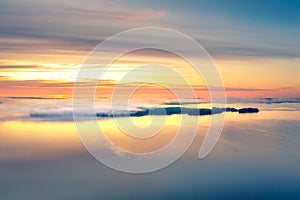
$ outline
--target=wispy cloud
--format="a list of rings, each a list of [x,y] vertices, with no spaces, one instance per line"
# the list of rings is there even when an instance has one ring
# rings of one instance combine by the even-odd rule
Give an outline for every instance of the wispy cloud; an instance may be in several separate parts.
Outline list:
[[[24,87],[52,87],[67,87],[64,82],[69,82],[76,77],[76,67],[69,66],[79,66],[84,60],[89,51],[99,43],[114,34],[127,29],[139,27],[152,26],[171,28],[185,33],[191,36],[204,46],[210,55],[217,60],[237,60],[241,61],[235,66],[243,71],[244,67],[250,65],[252,74],[260,73],[256,84],[253,76],[244,78],[248,85],[243,88],[237,88],[240,84],[236,84],[238,77],[235,73],[222,74],[226,80],[233,80],[234,84],[228,84],[227,91],[248,93],[261,92],[271,92],[292,90],[284,96],[290,95],[295,96],[299,86],[295,74],[299,74],[300,42],[298,35],[300,35],[299,20],[299,4],[294,1],[288,0],[283,2],[275,0],[271,3],[257,0],[241,2],[233,0],[223,3],[205,0],[184,2],[167,0],[146,2],[142,1],[72,1],[63,0],[45,1],[30,0],[25,2],[17,0],[3,0],[0,7],[0,56],[2,60],[0,64],[0,76],[12,77],[4,83],[3,78],[0,83],[7,91],[11,88]],[[114,74],[128,70],[130,64],[142,64],[154,60],[167,64],[164,60],[173,60],[165,54],[159,51],[153,52],[145,51],[123,61],[122,69],[115,69]],[[271,61],[273,80],[267,81],[270,77],[266,72],[260,72],[262,68],[266,69],[265,65],[266,60]],[[136,38],[135,42],[147,45],[148,41],[142,37]],[[174,45],[182,51],[194,54],[185,49],[174,40]],[[176,67],[185,72],[189,70],[179,62]],[[34,81],[30,83],[26,80],[45,79],[50,79],[54,77],[51,81]],[[161,42],[169,40],[169,36],[161,36]],[[115,45],[111,51],[122,48],[122,45]],[[284,87],[292,86],[296,88],[287,89],[278,88],[282,85]],[[130,46],[133,41],[125,41],[124,45]],[[61,66],[48,66],[44,63],[56,64]],[[220,64],[220,68],[231,68]],[[50,82],[56,78],[58,83]],[[277,9],[271,9],[270,4]],[[284,80],[280,76],[287,76]],[[193,78],[193,73],[188,75]],[[191,55],[197,58],[198,55]]]
[[[148,20],[159,19],[166,16],[167,14],[167,12],[163,10],[156,11],[152,9],[149,8],[149,9],[138,11],[134,11],[131,13],[130,14],[117,16],[116,19],[119,20],[129,22],[141,20],[141,21]]]

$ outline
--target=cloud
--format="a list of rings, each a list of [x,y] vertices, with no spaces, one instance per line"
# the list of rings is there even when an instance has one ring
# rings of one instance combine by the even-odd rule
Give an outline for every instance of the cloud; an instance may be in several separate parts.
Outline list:
[[[0,69],[2,70],[6,70],[19,69],[30,69],[41,68],[41,66],[35,65],[0,65]]]
[[[44,97],[40,97],[26,96],[13,96],[9,97],[5,97],[5,98],[14,99],[66,99],[64,98],[58,98]]]
[[[1,26],[0,38],[4,38],[0,42],[0,50],[7,52],[49,52],[55,50],[70,50],[82,52],[87,52],[101,41],[115,33],[131,28],[143,26],[160,26],[173,28],[185,32],[195,38],[207,49],[209,53],[215,56],[279,57],[291,58],[300,56],[298,35],[300,30],[296,26],[299,22],[299,5],[291,1],[283,3],[278,1],[272,2],[272,6],[279,7],[284,6],[283,14],[276,9],[271,9],[260,1],[239,3],[234,0],[224,3],[217,3],[213,1],[193,1],[188,3],[175,1],[153,2],[137,2],[127,1],[123,2],[109,1],[78,1],[74,2],[64,1],[34,1],[25,2],[14,0],[4,0],[1,4],[0,10]]]
[[[14,80],[0,79],[0,86],[3,88],[42,88],[40,89],[47,88],[72,88],[74,83],[72,82],[63,82],[51,80]]]
[[[231,91],[236,91],[253,92],[260,92],[275,91],[290,90],[295,89],[299,89],[299,87],[289,87],[271,88],[250,88],[232,87],[224,87],[226,88],[218,87],[209,87],[213,90],[217,90],[216,91],[220,90]],[[193,87],[197,90],[200,90],[207,91],[207,87],[206,86],[196,85]]]
[[[225,87],[226,91],[245,91],[250,92],[265,91],[275,91],[284,90],[297,89],[297,87],[290,87],[274,88],[246,88],[230,87],[226,87],[226,89]]]
[[[279,104],[286,103],[291,104],[296,103],[294,104],[300,103],[300,98],[234,98],[230,97],[232,98],[227,98],[227,103],[250,103],[267,104]]]
[[[126,21],[133,21],[142,20],[140,21],[148,20],[159,19],[166,16],[167,14],[167,12],[163,10],[156,11],[149,8],[149,9],[138,11],[132,11],[134,12],[126,15],[117,16],[116,18],[117,20]]]

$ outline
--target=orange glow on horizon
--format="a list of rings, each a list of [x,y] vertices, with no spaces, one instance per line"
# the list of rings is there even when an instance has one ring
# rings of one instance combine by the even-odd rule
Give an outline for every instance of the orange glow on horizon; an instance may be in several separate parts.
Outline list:
[[[300,61],[299,59],[252,59],[220,58],[216,57],[214,60],[221,74],[228,97],[254,98],[277,97],[299,97],[300,91],[300,84],[298,80],[297,66]],[[60,55],[55,56],[51,60],[55,59],[58,63],[52,63],[47,59],[42,59],[37,62],[32,55],[20,55],[15,58],[9,57],[5,60],[2,60],[0,64],[9,67],[4,67],[0,73],[0,96],[25,96],[72,97],[73,85],[80,67],[79,63],[83,61],[84,53],[75,58],[66,56],[64,60],[60,60]],[[96,95],[108,97],[120,78],[127,72],[134,67],[151,63],[157,63],[172,67],[180,74],[189,81],[195,89],[198,98],[208,98],[209,94],[205,86],[204,80],[200,77],[194,76],[196,73],[192,67],[187,67],[188,63],[183,59],[167,52],[163,53],[151,52],[142,53],[138,52],[133,52],[120,57],[112,66],[106,75],[107,82],[101,81]],[[163,89],[152,86],[148,86],[144,92],[143,97],[164,93]],[[141,72],[142,76],[153,77],[158,73],[150,70]],[[281,67],[286,63],[288,64],[286,69]],[[80,61],[77,63],[71,63],[70,60],[75,61]],[[176,80],[170,79],[170,82],[176,83]],[[293,68],[294,72],[290,73]],[[95,66],[94,70],[98,69]]]

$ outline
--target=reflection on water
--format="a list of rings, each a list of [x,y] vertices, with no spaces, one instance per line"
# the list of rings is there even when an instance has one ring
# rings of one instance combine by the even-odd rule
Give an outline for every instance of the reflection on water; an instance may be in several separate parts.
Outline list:
[[[131,119],[133,124],[138,124],[138,126],[134,126],[124,131],[123,127],[127,125],[127,119],[121,118],[117,118],[117,123],[113,120],[102,120],[98,122],[99,126],[108,139],[115,145],[127,151],[137,153],[144,153],[151,152],[157,150],[161,148],[170,142],[175,136],[178,130],[181,123],[181,115],[174,115],[170,116],[158,116],[154,117],[150,125],[146,118],[150,117],[132,117]],[[157,121],[165,122],[163,124],[159,123],[154,123]],[[142,121],[145,120],[145,123]]]
[[[97,199],[205,199],[300,199],[300,127],[299,123],[300,117],[299,104],[286,104],[274,105],[258,104],[252,107],[259,107],[261,112],[253,114],[226,113],[226,120],[224,130],[219,141],[209,156],[202,160],[198,160],[197,155],[210,120],[209,116],[197,117],[200,123],[197,136],[191,147],[184,156],[168,168],[150,174],[134,175],[117,172],[104,166],[90,156],[82,145],[78,136],[73,122],[43,122],[21,121],[5,121],[0,123],[0,199],[84,199],[88,200]],[[111,119],[98,122],[110,138],[120,146],[131,147],[137,151],[145,151],[157,148],[171,140],[180,120],[180,116],[166,116],[169,125],[163,131],[154,144],[145,144],[134,146],[120,131]],[[145,120],[143,125],[143,118],[135,118],[133,122],[144,128],[148,126],[150,121]],[[230,107],[245,107],[244,105],[238,104]]]
[[[75,131],[75,124],[68,122],[32,122],[12,121],[0,122],[0,139],[0,149],[1,147],[0,156],[0,160],[20,160],[45,158],[54,156],[58,156],[65,153],[71,153],[78,150],[80,141]]]

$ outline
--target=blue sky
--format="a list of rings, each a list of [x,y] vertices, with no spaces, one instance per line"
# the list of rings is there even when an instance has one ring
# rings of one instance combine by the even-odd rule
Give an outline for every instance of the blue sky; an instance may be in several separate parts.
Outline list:
[[[206,47],[212,55],[230,55],[280,57],[298,57],[300,53],[300,43],[298,35],[300,34],[300,1],[289,0],[285,1],[248,0],[244,1],[231,0],[227,1],[206,0],[194,1],[91,1],[26,1],[7,0],[1,1],[0,14],[2,20],[0,25],[1,33],[1,38],[20,38],[53,40],[62,42],[71,48],[87,49],[106,37],[126,29],[144,26],[159,26],[173,28],[192,36]],[[2,44],[2,51],[21,48],[18,44],[12,45]],[[132,21],[129,23],[124,23],[120,18],[125,18]]]

